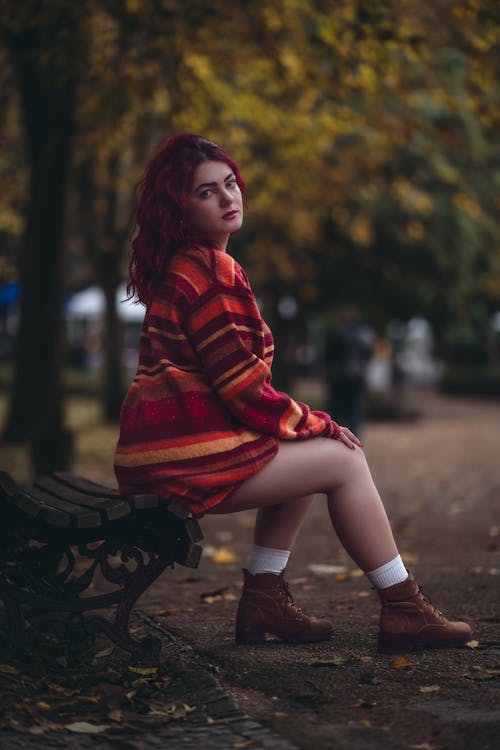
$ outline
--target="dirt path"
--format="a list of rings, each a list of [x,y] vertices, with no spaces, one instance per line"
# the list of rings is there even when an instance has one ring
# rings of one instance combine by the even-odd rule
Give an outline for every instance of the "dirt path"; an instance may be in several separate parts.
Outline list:
[[[474,627],[474,641],[466,648],[450,651],[427,651],[394,658],[376,653],[378,598],[343,551],[332,532],[324,501],[319,496],[306,521],[289,564],[288,579],[299,606],[336,623],[332,642],[296,647],[276,643],[244,648],[234,645],[233,624],[241,583],[241,567],[246,566],[252,540],[253,512],[202,519],[205,558],[195,571],[180,567],[166,572],[141,601],[135,624],[139,634],[162,634],[165,646],[160,659],[151,655],[151,664],[135,664],[124,654],[97,642],[79,670],[62,667],[53,658],[46,664],[36,652],[29,664],[0,664],[0,748],[24,750],[35,747],[110,750],[149,750],[153,748],[220,750],[239,747],[272,750],[492,750],[499,747],[500,720],[500,403],[449,399],[430,394],[413,394],[410,403],[422,412],[417,422],[368,424],[364,437],[368,459],[387,506],[405,562],[447,615],[467,619]],[[96,481],[112,482],[110,461],[96,467]]]

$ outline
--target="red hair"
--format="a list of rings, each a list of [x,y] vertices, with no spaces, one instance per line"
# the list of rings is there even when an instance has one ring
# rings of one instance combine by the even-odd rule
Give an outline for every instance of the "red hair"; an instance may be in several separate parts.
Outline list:
[[[240,190],[244,193],[245,185],[237,165],[229,154],[219,146],[201,136],[192,134],[180,134],[165,138],[146,167],[143,179],[139,184],[140,196],[136,216],[137,234],[132,243],[132,249],[127,287],[129,297],[136,296],[143,304],[148,305],[152,299],[155,286],[162,276],[167,262],[174,252],[194,241],[204,244],[213,245],[205,238],[195,236],[185,221],[188,194],[192,190],[195,169],[204,161],[220,161],[228,164],[234,174]]]

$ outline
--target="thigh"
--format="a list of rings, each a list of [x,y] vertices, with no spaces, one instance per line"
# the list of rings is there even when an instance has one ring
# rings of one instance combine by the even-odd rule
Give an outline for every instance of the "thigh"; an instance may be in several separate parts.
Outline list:
[[[303,441],[289,442],[281,441],[278,453],[264,468],[244,482],[229,498],[211,509],[210,513],[219,514],[235,512],[288,502],[307,495],[332,492],[345,481],[350,474],[367,465],[361,448],[351,449],[339,441],[320,437]]]

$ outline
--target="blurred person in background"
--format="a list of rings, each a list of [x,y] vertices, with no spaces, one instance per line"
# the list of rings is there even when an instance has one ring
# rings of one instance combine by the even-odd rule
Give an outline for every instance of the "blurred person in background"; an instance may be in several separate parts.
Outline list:
[[[364,322],[359,311],[353,306],[342,311],[336,324],[328,334],[326,350],[326,362],[329,391],[329,410],[341,424],[346,425],[356,436],[361,437],[364,414],[367,368],[373,353],[376,339],[374,330]]]

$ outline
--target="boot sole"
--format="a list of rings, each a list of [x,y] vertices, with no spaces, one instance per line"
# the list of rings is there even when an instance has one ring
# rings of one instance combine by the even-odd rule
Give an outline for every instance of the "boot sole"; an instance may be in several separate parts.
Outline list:
[[[378,639],[378,652],[384,654],[401,654],[428,649],[441,649],[462,648],[468,641],[457,642],[447,641],[421,641],[417,639],[404,638],[393,638],[389,640]]]

